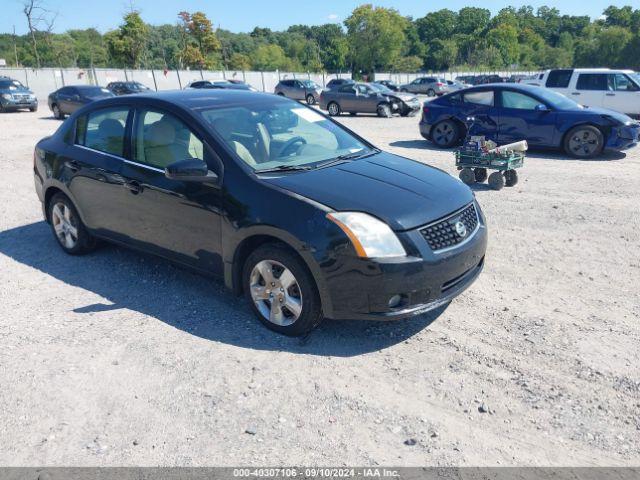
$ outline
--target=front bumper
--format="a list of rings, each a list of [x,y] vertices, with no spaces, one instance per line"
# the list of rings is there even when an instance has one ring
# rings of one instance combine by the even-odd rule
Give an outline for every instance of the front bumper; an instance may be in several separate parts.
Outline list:
[[[0,97],[0,103],[5,110],[14,110],[32,108],[36,108],[38,105],[38,99],[27,100],[23,100],[7,99]]]
[[[483,215],[477,206],[480,224],[472,237],[459,246],[437,253],[431,250],[418,228],[397,234],[409,252],[408,256],[400,260],[378,261],[356,258],[334,264],[324,271],[332,306],[332,319],[377,320],[396,320],[425,313],[449,302],[469,287],[479,275],[483,268],[487,242],[487,231]],[[389,300],[396,295],[400,295],[402,302],[394,308],[389,308]]]
[[[636,145],[640,140],[640,124],[634,124],[632,125],[626,125],[613,128],[605,146],[606,149],[615,150],[622,150],[630,148]]]

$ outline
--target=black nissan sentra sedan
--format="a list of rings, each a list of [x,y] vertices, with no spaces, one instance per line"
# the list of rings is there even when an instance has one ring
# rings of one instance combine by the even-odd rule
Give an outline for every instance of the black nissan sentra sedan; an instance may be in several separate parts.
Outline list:
[[[231,290],[244,295],[259,319],[269,328],[288,335],[303,335],[325,318],[391,320],[419,314],[447,303],[474,282],[483,267],[487,236],[484,217],[469,187],[441,170],[381,151],[354,133],[315,110],[288,99],[272,95],[234,90],[194,90],[109,98],[89,104],[68,117],[55,134],[38,142],[34,155],[35,186],[55,238],[65,252],[76,255],[90,252],[100,239],[156,254],[207,274],[220,275]]]

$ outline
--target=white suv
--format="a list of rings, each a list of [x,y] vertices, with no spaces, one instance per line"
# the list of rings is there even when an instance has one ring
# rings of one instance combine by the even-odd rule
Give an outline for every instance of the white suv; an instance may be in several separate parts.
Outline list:
[[[604,107],[630,115],[640,116],[640,74],[630,70],[598,69],[580,69],[560,69],[548,70],[537,75],[533,79],[523,80],[521,83],[546,87],[563,94],[581,104],[596,107]]]

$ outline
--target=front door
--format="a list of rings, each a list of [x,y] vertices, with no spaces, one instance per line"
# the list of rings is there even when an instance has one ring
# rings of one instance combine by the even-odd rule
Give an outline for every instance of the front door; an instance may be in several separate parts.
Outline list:
[[[608,90],[605,94],[603,106],[610,109],[627,114],[636,115],[640,115],[640,87],[625,73],[608,74]]]
[[[181,120],[172,114],[158,110],[138,110],[133,127],[133,145],[132,160],[125,163],[122,172],[125,182],[122,192],[127,208],[122,211],[124,229],[123,240],[149,251],[213,273],[222,273],[221,240],[220,189],[215,185],[166,179],[164,168],[175,161],[196,158],[208,164],[211,170],[219,170],[219,166],[214,164],[207,147],[197,135]]]
[[[555,138],[557,113],[552,111],[545,105],[546,110],[537,109],[543,103],[535,98],[520,92],[501,90],[500,94],[498,130],[498,143],[502,145],[523,140],[534,146],[549,146],[554,144]]]
[[[582,105],[594,107],[602,107],[604,102],[605,94],[608,90],[608,75],[605,73],[580,73],[576,81],[575,89],[571,93],[571,98]]]

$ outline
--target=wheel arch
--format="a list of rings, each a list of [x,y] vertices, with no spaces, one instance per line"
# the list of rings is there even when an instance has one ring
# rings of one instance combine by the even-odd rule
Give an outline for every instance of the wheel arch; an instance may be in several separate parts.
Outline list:
[[[607,128],[594,122],[585,120],[575,124],[568,125],[561,138],[560,146],[564,147],[566,139],[570,132],[577,127],[581,127],[588,126],[593,127],[597,129],[602,133],[603,137],[603,146],[606,145],[607,140],[611,130]]]
[[[259,228],[249,233],[236,244],[230,259],[226,259],[224,277],[226,286],[236,295],[243,294],[242,277],[243,267],[250,254],[261,246],[270,243],[281,245],[301,260],[314,280],[320,297],[324,314],[330,315],[332,308],[330,297],[319,266],[307,247],[289,233],[273,229],[265,229]]]

